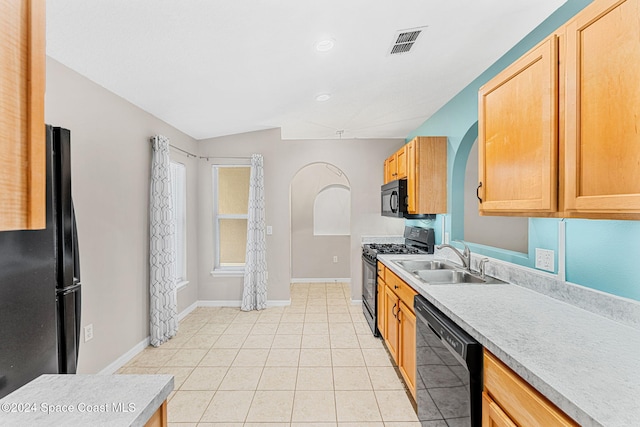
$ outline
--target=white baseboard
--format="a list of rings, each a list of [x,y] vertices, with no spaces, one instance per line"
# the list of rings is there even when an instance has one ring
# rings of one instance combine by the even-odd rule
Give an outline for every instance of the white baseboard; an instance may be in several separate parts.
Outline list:
[[[352,279],[348,278],[293,278],[289,281],[292,283],[335,283],[339,282],[344,283],[350,283]]]
[[[150,341],[150,337],[147,337],[137,344],[128,351],[106,367],[97,373],[100,375],[109,375],[113,374],[142,351],[149,346]],[[242,301],[236,300],[211,300],[209,301],[196,301],[180,313],[178,315],[179,322],[198,307],[240,307]],[[267,300],[267,307],[275,307],[288,306],[291,304],[291,300]]]
[[[243,301],[237,300],[201,300],[197,302],[197,307],[240,307],[242,302]],[[267,300],[267,307],[272,307],[287,306],[291,304],[291,300]]]
[[[240,307],[242,300],[199,300],[197,303],[199,307]]]
[[[115,373],[119,369],[132,359],[139,353],[147,347],[149,346],[150,338],[151,337],[147,337],[137,344],[128,351],[106,367],[97,373],[100,375],[110,375]]]
[[[183,310],[183,311],[178,314],[178,321],[182,320],[184,318],[194,310],[198,307],[198,301],[195,302]]]

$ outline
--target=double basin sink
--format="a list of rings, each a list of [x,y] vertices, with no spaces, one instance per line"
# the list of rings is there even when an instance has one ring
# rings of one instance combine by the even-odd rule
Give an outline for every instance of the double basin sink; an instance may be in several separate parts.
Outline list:
[[[436,260],[395,260],[393,262],[412,274],[424,283],[432,285],[459,284],[504,284],[505,282],[489,276],[482,276],[468,271],[456,265],[447,262]]]

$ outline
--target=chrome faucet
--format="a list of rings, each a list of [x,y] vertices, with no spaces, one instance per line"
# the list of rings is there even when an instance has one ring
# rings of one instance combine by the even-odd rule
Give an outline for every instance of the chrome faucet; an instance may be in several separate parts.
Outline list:
[[[489,258],[485,258],[487,257],[483,258],[479,261],[479,271],[481,279],[486,279],[486,263],[489,262]]]
[[[463,266],[467,271],[472,271],[470,270],[471,262],[471,253],[469,248],[463,241],[456,240],[456,242],[461,243],[464,247],[463,254],[455,247],[448,244],[443,244],[435,246],[438,249],[449,248],[454,251],[455,254],[461,259]]]

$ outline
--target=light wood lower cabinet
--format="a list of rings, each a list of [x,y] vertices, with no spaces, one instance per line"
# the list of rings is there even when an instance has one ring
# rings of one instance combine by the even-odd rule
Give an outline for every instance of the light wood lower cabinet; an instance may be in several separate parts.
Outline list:
[[[398,298],[389,286],[385,286],[385,312],[384,310],[385,316],[384,324],[385,324],[383,337],[387,347],[394,361],[397,365],[398,361],[399,330],[397,319],[398,302],[399,302]]]
[[[518,427],[491,397],[485,392],[483,392],[482,401],[482,423],[483,427]]]
[[[399,354],[398,367],[409,389],[415,398],[416,382],[416,317],[413,311],[406,306],[402,301],[398,304],[400,306],[398,318],[399,330]]]
[[[579,426],[574,421],[493,355],[485,349],[484,356],[484,382],[483,405],[483,427],[524,426],[553,427],[558,426],[562,427]]]
[[[145,425],[145,427],[167,427],[168,423],[167,412],[167,401],[165,400],[154,414],[150,418]]]
[[[386,316],[384,315],[386,311],[385,299],[385,289],[386,285],[383,279],[378,275],[377,294],[377,327],[380,334],[384,336],[385,324]]]
[[[409,390],[415,398],[416,364],[416,318],[414,310],[414,298],[417,292],[392,272],[386,268],[384,285],[378,291],[384,294],[383,301],[384,308],[380,309],[379,301],[379,313],[384,313],[378,321],[383,327],[380,331],[384,339],[387,348],[398,368]]]

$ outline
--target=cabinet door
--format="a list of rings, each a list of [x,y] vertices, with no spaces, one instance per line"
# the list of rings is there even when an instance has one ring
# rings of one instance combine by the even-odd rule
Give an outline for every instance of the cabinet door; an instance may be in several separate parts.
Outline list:
[[[447,212],[447,137],[417,137],[407,145],[407,181],[408,213],[413,214],[434,214]]]
[[[385,289],[386,285],[383,279],[379,275],[378,279],[377,290],[377,324],[378,330],[384,339],[386,333],[385,329],[387,312],[385,308]]]
[[[416,317],[413,311],[407,307],[404,303],[400,302],[400,308],[398,317],[399,327],[399,354],[398,367],[408,387],[414,398],[416,397],[416,389],[415,385],[416,375]]]
[[[479,90],[479,127],[478,131],[479,157],[479,192],[481,213],[525,212],[555,212],[557,208],[558,158],[558,53],[557,37],[552,35],[499,74]]]
[[[406,150],[407,150],[406,145],[396,152],[396,179],[402,179],[407,178],[407,159]]]
[[[567,27],[566,139],[565,170],[565,210],[572,211],[594,213],[593,217],[603,214],[633,214],[627,218],[640,219],[640,87],[637,80],[640,67],[640,0],[617,1],[603,0],[589,5]]]
[[[408,201],[407,209],[409,213],[416,213],[417,209],[417,202],[416,198],[417,194],[416,192],[417,182],[416,170],[418,165],[416,155],[416,150],[417,140],[414,139],[406,145],[406,157],[407,179],[407,191]]]
[[[482,427],[517,427],[516,425],[500,407],[490,397],[486,392],[483,392],[482,399]]]
[[[45,227],[46,215],[46,175],[44,105],[45,77],[45,7],[44,0],[16,0],[0,2],[0,220],[0,230],[40,229]]]
[[[383,179],[384,183],[385,184],[386,184],[391,181],[391,177],[389,169],[389,159],[386,159],[384,163]]]
[[[398,363],[398,354],[399,334],[397,317],[397,313],[399,309],[398,305],[399,301],[394,292],[387,286],[385,286],[385,332],[384,334],[385,342],[389,351],[393,358],[394,362]]]
[[[394,153],[393,155],[389,157],[385,163],[385,167],[386,171],[385,176],[387,177],[386,181],[389,182],[393,181],[397,179],[398,171],[398,164],[396,161],[396,156]]]

